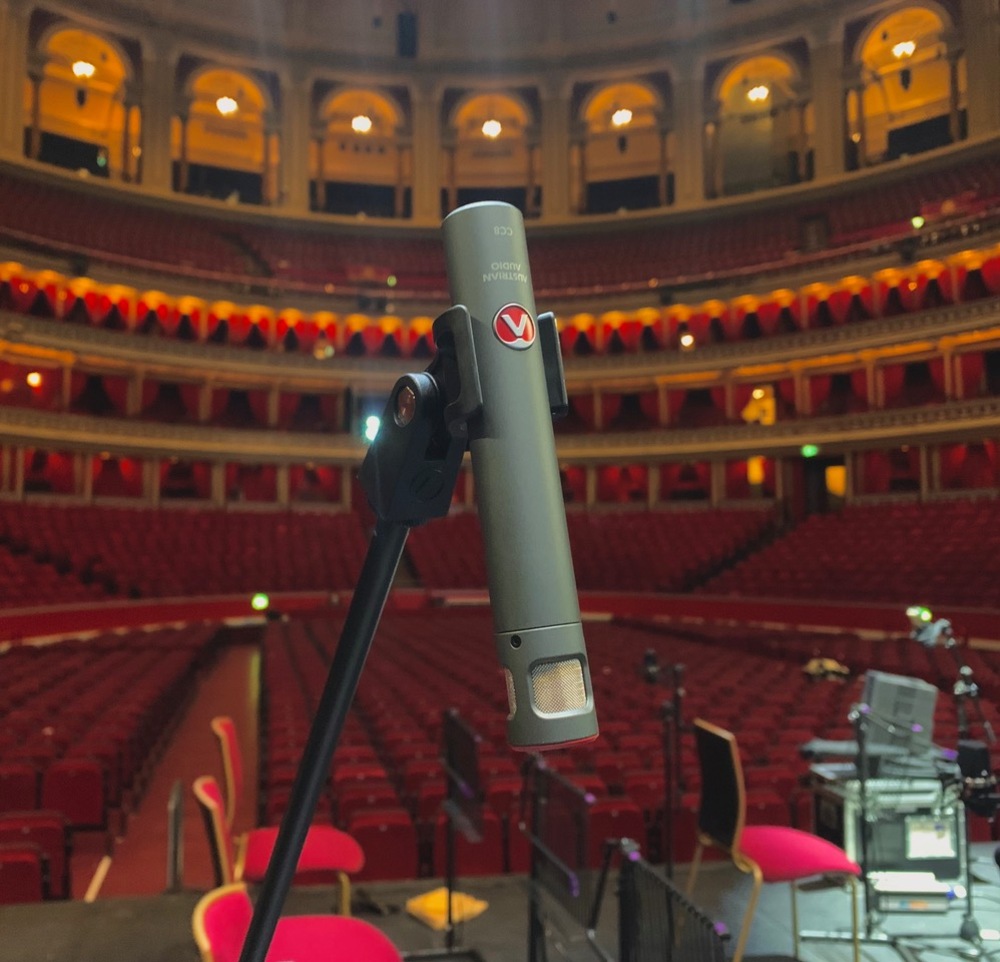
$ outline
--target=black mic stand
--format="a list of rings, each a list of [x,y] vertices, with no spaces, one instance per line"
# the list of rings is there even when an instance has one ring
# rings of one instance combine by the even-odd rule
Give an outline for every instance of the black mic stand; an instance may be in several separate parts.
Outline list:
[[[978,814],[985,814],[989,817],[996,815],[998,798],[996,793],[990,793],[989,788],[996,788],[996,779],[989,777],[988,771],[986,778],[971,777],[962,770],[962,801],[966,808],[965,829],[963,841],[965,849],[965,865],[966,909],[959,931],[959,937],[973,946],[972,950],[963,953],[964,957],[974,959],[991,958],[1000,953],[1000,948],[991,952],[986,951],[980,925],[975,917],[973,905],[973,877],[971,863],[971,838],[970,815],[978,809]],[[971,732],[966,702],[971,702],[985,737],[985,746],[996,744],[996,737],[989,721],[983,711],[973,671],[965,662],[950,624],[945,622],[941,634],[945,639],[944,648],[950,652],[958,671],[958,677],[952,688],[959,728],[960,759],[963,743],[969,744]],[[982,743],[972,743],[972,747]]]
[[[359,479],[377,520],[297,772],[288,803],[238,962],[263,962],[270,946],[346,717],[354,697],[410,528],[427,520],[447,515],[468,441],[470,421],[481,413],[483,403],[470,316],[466,307],[457,304],[436,319],[433,326],[436,353],[425,373],[403,375],[393,387],[377,436],[362,465]],[[554,416],[562,416],[569,410],[554,314],[542,314],[536,320],[551,410]]]
[[[671,665],[672,699],[664,702],[661,709],[663,721],[664,795],[663,853],[667,877],[673,880],[675,864],[673,828],[674,812],[684,791],[683,768],[681,761],[681,738],[683,731],[683,700],[686,694],[683,685],[684,664]]]

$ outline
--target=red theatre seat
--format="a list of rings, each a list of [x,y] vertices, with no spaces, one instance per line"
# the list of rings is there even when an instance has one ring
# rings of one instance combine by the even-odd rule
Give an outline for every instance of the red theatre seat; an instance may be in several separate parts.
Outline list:
[[[29,842],[0,844],[0,904],[13,904],[43,901],[47,894],[47,859],[39,846]]]
[[[265,962],[401,962],[401,955],[385,934],[367,922],[343,916],[322,915],[287,916],[279,919]],[[205,895],[196,905],[192,920],[192,929],[203,962],[238,962],[252,916],[252,903],[242,882],[219,887]]]

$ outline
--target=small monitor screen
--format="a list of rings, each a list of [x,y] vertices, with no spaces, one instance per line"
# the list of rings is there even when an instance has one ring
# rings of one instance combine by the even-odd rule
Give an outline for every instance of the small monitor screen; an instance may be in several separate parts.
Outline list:
[[[868,708],[867,738],[869,746],[897,748],[910,755],[922,755],[930,751],[933,735],[934,715],[938,691],[936,687],[923,680],[874,670],[866,672],[863,699]]]

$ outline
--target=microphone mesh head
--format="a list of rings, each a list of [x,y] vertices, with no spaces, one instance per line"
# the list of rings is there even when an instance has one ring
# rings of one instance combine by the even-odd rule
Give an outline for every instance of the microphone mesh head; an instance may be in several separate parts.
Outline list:
[[[585,709],[587,705],[587,697],[582,664],[579,659],[573,658],[561,661],[538,664],[531,669],[530,676],[533,700],[539,712],[543,714],[554,714]]]

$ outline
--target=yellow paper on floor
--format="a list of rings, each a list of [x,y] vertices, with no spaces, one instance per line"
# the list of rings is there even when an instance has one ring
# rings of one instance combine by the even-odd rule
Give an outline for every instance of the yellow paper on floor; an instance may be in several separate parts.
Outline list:
[[[447,926],[448,891],[446,887],[441,887],[410,899],[406,903],[407,912],[436,931],[444,930]],[[452,892],[452,920],[455,924],[476,918],[488,908],[488,903],[464,893]]]

